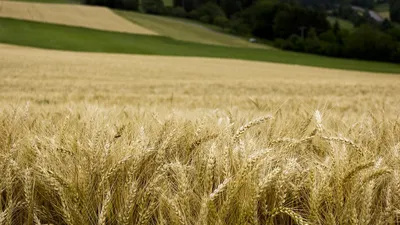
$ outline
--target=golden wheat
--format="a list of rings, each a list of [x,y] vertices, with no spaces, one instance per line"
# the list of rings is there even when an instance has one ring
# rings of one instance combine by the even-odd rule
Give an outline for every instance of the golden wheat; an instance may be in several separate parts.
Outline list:
[[[218,224],[400,224],[399,142],[400,78],[396,76],[234,60],[170,57],[116,55],[62,52],[24,48],[0,44],[0,177],[0,224]]]

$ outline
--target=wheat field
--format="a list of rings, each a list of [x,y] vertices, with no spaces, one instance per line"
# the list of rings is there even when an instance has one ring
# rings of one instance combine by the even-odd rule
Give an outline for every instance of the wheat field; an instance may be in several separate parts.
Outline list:
[[[41,22],[89,28],[94,29],[110,31],[139,34],[152,35],[158,35],[157,33],[131,22],[113,13],[110,9],[103,7],[78,5],[41,3],[6,1],[2,0],[0,3],[0,17],[19,19]]]
[[[278,64],[219,59],[122,55],[64,52],[0,45],[0,199],[0,224],[214,224],[400,224],[400,218],[400,76],[393,74],[377,74]]]

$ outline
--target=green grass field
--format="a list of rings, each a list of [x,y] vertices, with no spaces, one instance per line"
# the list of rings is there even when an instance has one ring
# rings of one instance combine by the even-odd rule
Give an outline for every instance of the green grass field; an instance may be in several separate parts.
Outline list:
[[[114,11],[121,16],[133,22],[158,33],[163,36],[170,37],[177,40],[187,41],[201,43],[237,47],[246,47],[269,48],[269,46],[258,44],[253,44],[242,38],[216,31],[201,24],[196,23],[190,20],[180,19],[137,13],[138,12],[122,11]]]
[[[348,30],[352,30],[354,29],[354,25],[349,21],[335,17],[327,17],[328,21],[333,25],[337,19],[337,21],[338,21],[342,29],[343,28]]]
[[[282,51],[278,50],[272,50],[245,48],[237,48],[202,44],[175,40],[167,37],[140,35],[102,31],[84,28],[73,27],[43,23],[4,18],[0,18],[0,42],[19,45],[51,49],[93,52],[120,53],[174,56],[191,56],[238,59],[258,61],[265,61],[289,64],[295,64],[331,68],[377,72],[400,73],[400,65],[385,63],[332,58],[314,55]]]
[[[299,53],[276,50],[270,50],[251,48],[239,48],[219,46],[202,44],[175,40],[169,37],[140,35],[103,31],[84,28],[66,26],[4,18],[0,18],[0,42],[19,45],[50,49],[77,51],[117,53],[157,55],[174,56],[193,56],[219,58],[225,58],[272,62],[313,66],[330,68],[376,72],[400,73],[400,65],[387,63],[363,61],[335,58]]]

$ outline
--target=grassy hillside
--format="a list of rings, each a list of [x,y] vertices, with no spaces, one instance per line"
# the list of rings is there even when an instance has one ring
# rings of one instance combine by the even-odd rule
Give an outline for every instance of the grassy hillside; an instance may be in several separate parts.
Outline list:
[[[335,17],[330,16],[326,18],[328,19],[328,20],[332,25],[337,21],[338,21],[342,29],[343,28],[349,30],[353,30],[354,28],[354,24],[353,24],[349,21]]]
[[[246,48],[237,48],[209,45],[180,41],[165,37],[112,32],[103,31],[84,28],[74,27],[19,20],[2,18],[0,20],[0,42],[12,44],[52,49],[95,52],[123,53],[157,55],[182,56],[195,56],[221,58],[227,58],[295,64],[332,68],[378,72],[400,73],[400,65],[384,63],[332,58],[306,54],[273,50],[256,49]]]
[[[259,44],[254,44],[249,42],[245,39],[231,35],[225,34],[221,32],[215,31],[201,24],[198,24],[192,21],[183,19],[178,19],[160,16],[151,15],[134,12],[126,11],[114,11],[119,15],[129,20],[146,28],[154,31],[161,35],[169,37],[178,40],[194,42],[206,44],[211,44],[227,46],[238,47],[247,47],[268,48],[268,46]]]

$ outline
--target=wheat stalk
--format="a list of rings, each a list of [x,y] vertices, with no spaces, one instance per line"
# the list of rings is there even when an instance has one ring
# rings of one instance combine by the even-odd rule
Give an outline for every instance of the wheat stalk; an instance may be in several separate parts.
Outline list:
[[[103,201],[101,210],[100,211],[98,222],[97,224],[100,225],[105,225],[106,223],[107,215],[111,205],[111,196],[112,198],[111,190],[109,190],[106,195]]]
[[[273,214],[272,212],[271,218],[273,218],[280,214],[284,214],[289,216],[291,218],[297,223],[295,224],[302,225],[308,225],[303,218],[299,214],[288,208],[284,207],[279,207],[275,209],[274,208]]]
[[[263,117],[253,120],[239,128],[236,132],[233,137],[233,143],[237,143],[240,137],[249,129],[253,127],[263,123],[273,118],[274,117],[270,116],[271,115]]]

